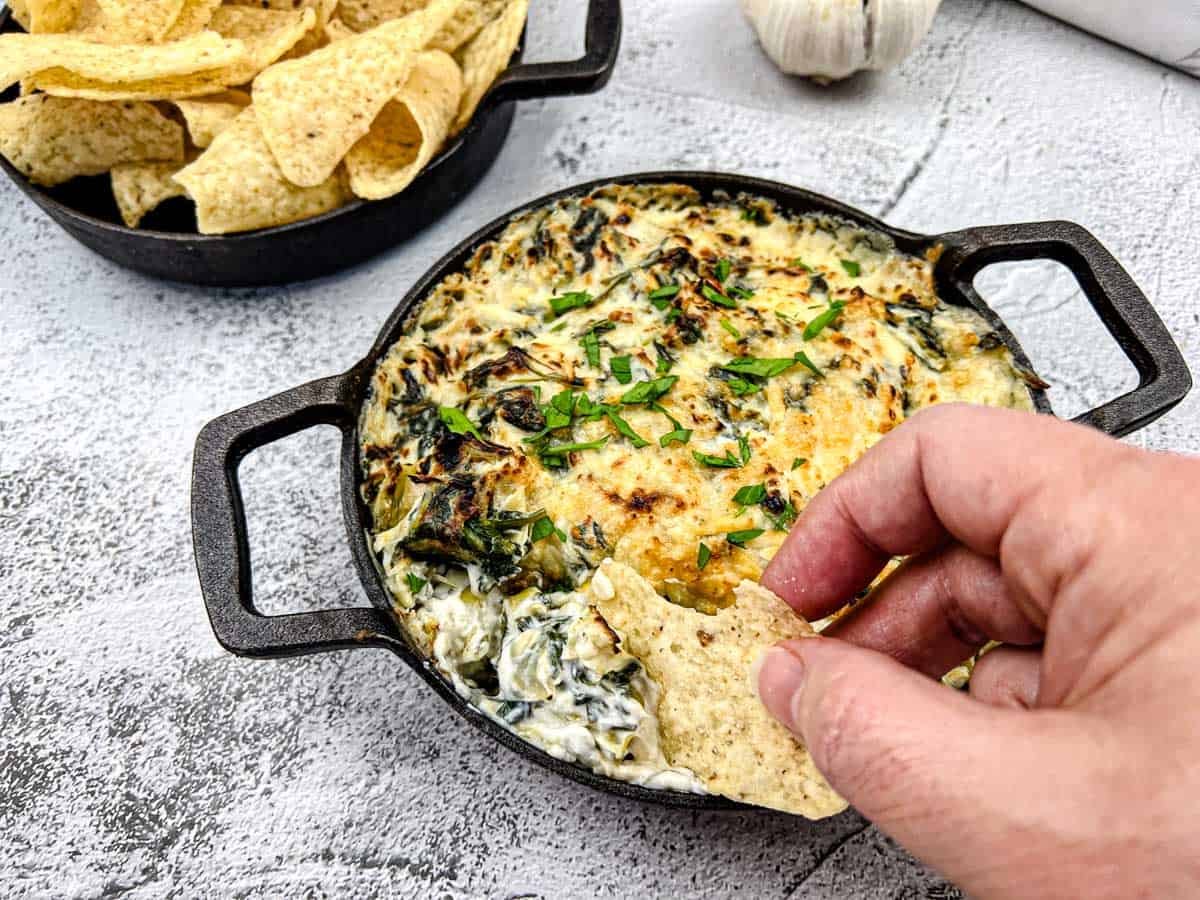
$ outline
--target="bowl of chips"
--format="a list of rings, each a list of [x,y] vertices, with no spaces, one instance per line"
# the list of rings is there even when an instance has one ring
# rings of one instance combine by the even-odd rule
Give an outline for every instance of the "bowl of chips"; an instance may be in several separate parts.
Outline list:
[[[607,82],[616,59],[621,29],[620,0],[589,0],[584,55],[575,61],[528,64],[522,62],[526,0],[13,0],[0,19],[0,135],[0,166],[23,192],[81,243],[117,263],[155,276],[205,285],[262,285],[314,278],[351,266],[395,245],[438,218],[474,187],[494,162],[511,127],[515,100],[598,91]]]

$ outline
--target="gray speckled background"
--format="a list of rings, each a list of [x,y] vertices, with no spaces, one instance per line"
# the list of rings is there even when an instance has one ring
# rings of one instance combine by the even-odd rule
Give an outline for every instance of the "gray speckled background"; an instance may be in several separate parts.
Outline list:
[[[263,291],[210,291],[157,282],[117,269],[74,244],[7,184],[0,186],[0,709],[0,894],[47,896],[668,897],[951,897],[958,893],[852,814],[814,826],[776,814],[699,814],[629,804],[549,775],[471,730],[390,655],[376,650],[266,663],[228,657],[214,642],[201,605],[190,552],[188,485],[192,440],[203,422],[224,411],[354,363],[405,288],[451,244],[510,206],[577,180],[661,167],[711,168],[761,175],[815,188],[914,229],[936,231],[983,223],[1064,217],[1093,228],[1146,288],[1194,365],[1200,358],[1195,263],[1200,254],[1200,83],[1005,1],[947,0],[927,44],[897,72],[823,90],[779,75],[760,53],[733,0],[629,1],[621,63],[601,95],[523,104],[498,164],[468,199],[425,234],[372,263],[332,280]],[[316,430],[258,452],[243,466],[258,588],[269,613],[362,603],[336,505],[333,430]],[[1133,375],[1062,269],[1038,264],[990,269],[981,283],[1052,383],[1060,412],[1077,412],[1132,385]],[[571,56],[580,45],[580,0],[537,0],[531,19],[531,59]],[[1133,439],[1155,449],[1200,450],[1197,398]]]

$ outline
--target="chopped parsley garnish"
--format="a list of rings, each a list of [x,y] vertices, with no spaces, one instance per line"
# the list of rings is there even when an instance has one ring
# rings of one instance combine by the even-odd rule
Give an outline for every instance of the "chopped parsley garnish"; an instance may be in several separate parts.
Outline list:
[[[705,465],[716,468],[740,468],[742,464],[733,454],[732,451],[727,450],[724,457],[720,457],[693,451],[693,456],[696,461]]]
[[[736,396],[747,396],[762,390],[763,386],[759,381],[780,375],[797,364],[803,364],[819,377],[821,373],[801,351],[791,358],[764,359],[749,357],[742,357],[731,360],[718,368],[739,377],[725,378],[726,384]]]
[[[596,368],[600,367],[600,348],[598,334],[616,329],[615,323],[608,321],[601,321],[589,328],[582,336],[581,342],[590,365]]]
[[[569,417],[573,415],[577,401],[576,393],[570,389],[566,389],[553,397],[550,404],[551,408]]]
[[[807,464],[808,460],[805,458],[796,457],[793,461],[791,467],[792,470],[795,470]]]
[[[734,377],[729,379],[726,383],[736,396],[749,396],[762,390],[764,386],[749,381],[740,377]]]
[[[830,304],[826,310],[808,323],[803,332],[803,337],[805,341],[811,340],[837,319],[845,307],[845,302],[837,301]]]
[[[718,261],[715,270],[716,278],[722,285],[727,280],[732,268],[732,262],[727,258],[723,258]]]
[[[548,537],[556,531],[555,527],[552,521],[547,517],[543,517],[534,523],[531,529],[530,537],[531,541],[535,543]]]
[[[657,403],[650,403],[649,408],[665,416],[673,426],[673,430],[660,437],[659,441],[661,447],[666,448],[673,443],[688,444],[693,433],[691,429],[685,429],[666,409]]]
[[[542,407],[542,409],[546,424],[542,432],[530,438],[525,438],[526,443],[534,441],[551,431],[569,426],[574,413],[577,400],[575,392],[570,389],[566,389],[553,397],[550,403]]]
[[[540,455],[544,457],[562,456],[574,452],[578,452],[590,450],[597,450],[602,448],[606,445],[610,438],[608,435],[595,441],[548,446],[541,451]]]
[[[786,503],[782,512],[778,514],[774,514],[764,507],[764,513],[776,529],[782,531],[788,531],[790,527],[795,521],[798,514],[790,499]]]
[[[751,449],[748,438],[743,435],[740,435],[737,440],[742,464],[748,463],[751,457]]]
[[[731,543],[740,547],[744,546],[746,543],[759,537],[766,532],[764,529],[755,528],[731,532],[726,535],[726,539]]]
[[[765,485],[761,484],[749,485],[744,486],[737,491],[732,500],[741,507],[758,505],[767,497],[767,491]]]
[[[678,284],[666,284],[649,293],[648,297],[651,301],[668,299],[673,297],[679,293],[680,287]],[[659,309],[665,308],[658,305]]]
[[[852,277],[858,278],[861,273],[861,266],[858,262],[850,260],[841,260],[841,264],[844,270]]]
[[[689,442],[693,432],[689,429],[678,428],[660,437],[659,441],[661,447],[666,448],[676,442],[684,445]]]
[[[574,309],[587,307],[592,303],[594,298],[587,292],[581,291],[577,292],[570,292],[560,295],[551,297],[549,301],[553,314],[557,316]]]
[[[803,365],[810,370],[813,374],[819,378],[823,377],[823,374],[819,368],[809,359],[803,351],[795,353],[795,360]]]
[[[545,424],[541,431],[523,439],[524,443],[536,444],[543,441],[550,432],[570,425],[575,412],[577,402],[590,402],[584,394],[577,396],[573,390],[566,389],[553,397],[550,403],[541,406]]]
[[[660,375],[668,373],[675,364],[676,360],[671,354],[669,350],[656,340],[653,344],[657,355],[656,373]]]
[[[726,318],[721,318],[720,323],[721,327],[735,338],[735,340],[741,340],[742,336],[739,330]]]
[[[796,364],[798,360],[794,358],[774,359],[762,359],[750,357],[742,357],[730,361],[719,367],[723,370],[740,375],[746,375],[761,378],[770,378],[781,374]]]
[[[737,300],[720,293],[707,284],[702,284],[701,291],[704,297],[714,304],[727,308],[738,308]]]
[[[604,411],[610,421],[620,434],[630,440],[633,444],[635,448],[641,448],[649,445],[649,442],[636,433],[628,423],[618,414],[611,408],[605,406]]]
[[[613,375],[619,383],[626,385],[631,383],[632,379],[631,368],[630,363],[632,358],[628,355],[613,357],[610,361],[610,368]]]
[[[569,414],[564,414],[554,408],[550,407],[545,409],[545,417],[546,423],[543,434],[570,425],[571,417]],[[543,435],[539,435],[524,439],[526,442],[530,442]]]
[[[410,592],[415,595],[427,584],[427,580],[416,575],[410,572],[406,574],[405,578]]]
[[[667,375],[648,381],[641,381],[619,398],[622,404],[631,405],[653,402],[666,394],[678,380],[678,376]]]
[[[565,542],[567,538],[566,534],[556,527],[552,520],[548,517],[544,517],[533,523],[531,530],[530,537],[531,542],[536,543],[548,537],[553,534],[557,536],[559,540]]]
[[[797,512],[790,499],[785,502],[779,493],[770,494],[764,484],[745,485],[734,494],[733,501],[739,505],[737,515],[741,516],[749,506],[760,506],[764,514],[776,529],[786,532],[796,519]]]
[[[806,264],[802,258],[797,258],[793,261],[792,266],[811,273],[814,270],[807,264]]]
[[[438,410],[440,419],[450,432],[457,435],[470,434],[481,441],[485,440],[476,425],[460,410],[454,407],[439,406]]]
[[[594,330],[589,330],[581,340],[589,364],[593,367],[599,367],[600,363],[600,349],[598,337]]]
[[[702,542],[698,545],[697,562],[697,568],[702,571],[707,565],[711,558],[711,550]]]
[[[584,421],[598,421],[604,414],[606,408],[604,404],[593,402],[590,398],[585,395],[580,395],[576,408],[577,414],[582,417]]]
[[[731,286],[727,288],[728,293],[735,297],[745,300],[753,298],[755,294],[752,290],[747,289],[736,286]]]

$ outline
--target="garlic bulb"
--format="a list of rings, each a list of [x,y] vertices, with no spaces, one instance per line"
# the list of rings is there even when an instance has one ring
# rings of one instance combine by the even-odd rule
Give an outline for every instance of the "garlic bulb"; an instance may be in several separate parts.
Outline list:
[[[832,80],[845,78],[863,69],[885,70],[895,66],[912,52],[928,32],[941,0],[741,0],[743,12],[754,27],[766,53],[784,72]]]

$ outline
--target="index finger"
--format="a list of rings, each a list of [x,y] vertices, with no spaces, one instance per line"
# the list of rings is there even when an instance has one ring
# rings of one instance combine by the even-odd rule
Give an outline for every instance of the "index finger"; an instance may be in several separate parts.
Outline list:
[[[1009,531],[1019,519],[1021,538],[1012,545],[1025,558],[1010,560],[1020,572],[1020,591],[1040,610],[1043,624],[1053,588],[1080,536],[1063,530],[1061,512],[1110,469],[1115,456],[1129,450],[1092,430],[1049,417],[999,409],[953,404],[924,410],[887,436],[810,502],[765,572],[761,582],[809,619],[821,618],[837,610],[875,578],[890,558],[925,552],[951,538],[981,555],[998,559]]]

